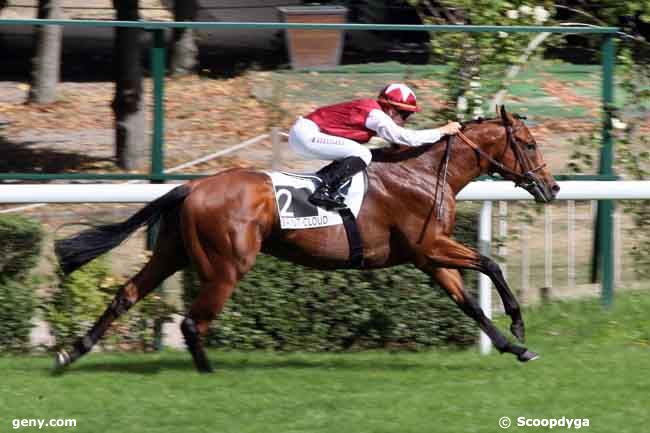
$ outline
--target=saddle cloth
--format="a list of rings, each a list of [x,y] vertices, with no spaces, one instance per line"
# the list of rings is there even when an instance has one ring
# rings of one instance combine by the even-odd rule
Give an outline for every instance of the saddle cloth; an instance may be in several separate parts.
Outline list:
[[[267,173],[272,181],[282,229],[297,229],[323,227],[342,224],[342,218],[337,210],[327,210],[316,206],[307,201],[309,197],[322,182],[316,174],[298,174],[272,171]],[[339,191],[345,198],[345,203],[356,218],[358,215],[367,187],[367,176],[365,172],[360,172],[340,187]]]

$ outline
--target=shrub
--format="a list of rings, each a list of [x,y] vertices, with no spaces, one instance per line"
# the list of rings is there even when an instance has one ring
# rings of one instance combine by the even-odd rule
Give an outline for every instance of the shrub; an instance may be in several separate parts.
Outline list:
[[[19,216],[0,216],[0,275],[4,280],[9,280],[23,281],[38,261],[40,253],[43,235],[40,224],[38,222]]]
[[[428,276],[411,266],[402,266],[376,271],[345,270],[333,272],[316,271],[270,257],[261,255],[252,271],[242,280],[206,339],[207,345],[236,349],[256,349],[330,351],[373,348],[404,348],[415,349],[442,345],[465,346],[475,343],[477,328],[441,290],[434,287]],[[458,237],[467,244],[475,245],[476,212],[471,208],[458,215]],[[197,293],[198,282],[195,272],[184,272],[184,300],[187,308]]]
[[[0,319],[0,351],[12,351],[23,350],[27,348],[29,343],[30,332],[33,326],[31,320],[35,310],[35,303],[33,289],[30,285],[9,279],[0,281]]]
[[[38,261],[41,247],[43,234],[40,226],[37,222],[18,216],[0,216],[0,307],[0,351],[25,349],[28,345],[35,305],[34,285],[29,279],[29,273]]]
[[[58,286],[54,291],[45,308],[45,317],[55,338],[58,345],[66,345],[71,343],[88,329],[106,308],[110,298],[107,290],[111,284],[109,268],[104,257],[100,258],[87,264],[69,275],[62,277]]]

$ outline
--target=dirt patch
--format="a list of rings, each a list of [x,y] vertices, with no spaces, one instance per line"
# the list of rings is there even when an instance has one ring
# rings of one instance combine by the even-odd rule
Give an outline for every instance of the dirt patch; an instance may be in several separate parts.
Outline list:
[[[601,104],[600,100],[588,97],[578,95],[567,83],[553,79],[549,74],[542,74],[547,78],[542,83],[542,87],[547,94],[559,99],[562,103],[562,105],[579,105],[587,108],[592,115],[596,115],[601,110]]]

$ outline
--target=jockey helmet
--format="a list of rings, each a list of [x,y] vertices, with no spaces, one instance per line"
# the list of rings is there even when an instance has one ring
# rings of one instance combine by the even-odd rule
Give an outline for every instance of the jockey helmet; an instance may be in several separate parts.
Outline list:
[[[378,101],[382,106],[389,105],[394,106],[398,111],[417,112],[421,110],[417,105],[415,94],[409,87],[402,83],[393,83],[386,86],[380,93],[378,97]]]

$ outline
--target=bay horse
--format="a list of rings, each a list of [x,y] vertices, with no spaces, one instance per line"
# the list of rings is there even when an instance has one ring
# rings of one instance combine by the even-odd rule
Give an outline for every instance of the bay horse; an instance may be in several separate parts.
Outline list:
[[[113,321],[161,284],[168,277],[192,263],[198,269],[201,289],[180,326],[195,365],[200,372],[211,372],[202,341],[210,323],[221,311],[239,281],[253,266],[260,252],[322,270],[348,267],[349,249],[346,233],[341,225],[301,230],[281,230],[271,179],[265,172],[236,168],[180,185],[144,207],[124,222],[90,228],[70,238],[57,241],[55,250],[64,273],[69,273],[119,244],[139,227],[160,220],[158,238],[151,257],[141,270],[122,287],[105,311],[88,332],[67,350],[58,350],[54,367],[60,370],[91,350]],[[368,169],[368,190],[357,220],[363,243],[363,269],[375,269],[410,263],[431,276],[449,295],[466,315],[474,319],[500,352],[514,354],[521,363],[537,358],[536,353],[509,341],[486,316],[474,298],[465,291],[459,269],[472,269],[487,275],[494,284],[511,319],[511,333],[523,343],[524,324],[518,303],[504,278],[499,266],[492,259],[450,238],[455,222],[455,196],[471,181],[481,175],[496,172],[527,190],[540,202],[552,202],[560,188],[547,169],[536,141],[522,120],[501,106],[498,118],[466,122],[451,147],[440,142],[414,147],[397,147],[374,150],[374,163]],[[434,216],[434,208],[442,211]]]

